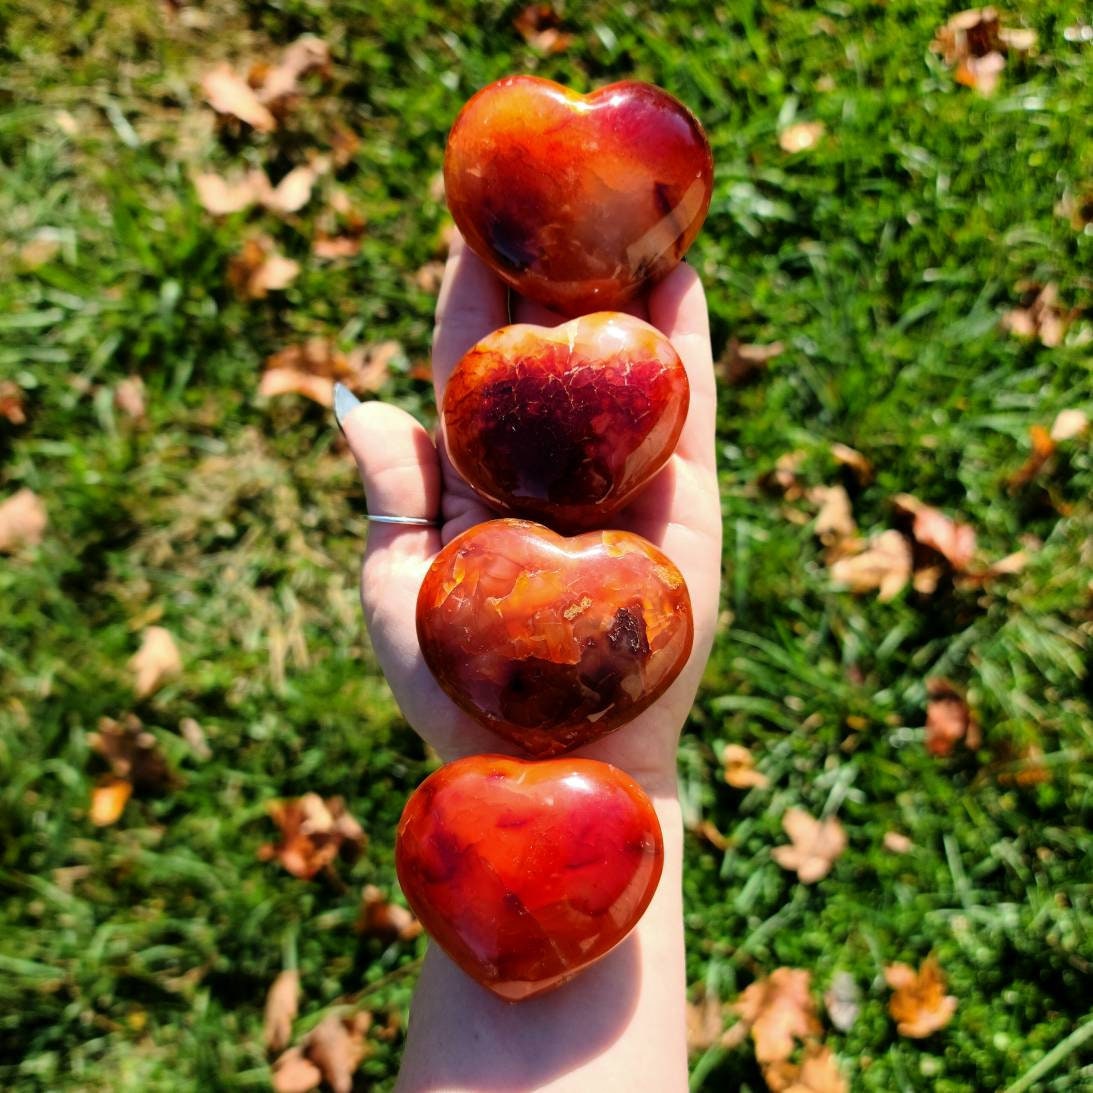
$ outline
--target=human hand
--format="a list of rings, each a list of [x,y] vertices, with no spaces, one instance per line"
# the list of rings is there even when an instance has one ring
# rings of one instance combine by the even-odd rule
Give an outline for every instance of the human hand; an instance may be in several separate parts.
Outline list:
[[[370,513],[436,519],[438,527],[372,524],[362,567],[361,601],[377,659],[407,720],[445,761],[469,754],[511,752],[515,749],[471,719],[440,689],[422,658],[416,631],[416,600],[423,577],[438,551],[464,530],[498,515],[475,495],[421,425],[404,411],[377,401],[356,406],[341,423],[360,472]],[[688,372],[691,407],[674,455],[634,501],[610,519],[611,527],[638,533],[665,552],[685,576],[692,603],[695,634],[690,660],[667,692],[633,721],[573,754],[607,761],[629,772],[654,796],[674,791],[676,746],[708,657],[717,616],[720,573],[721,527],[714,444],[716,394],[705,297],[696,273],[682,264],[630,311],[658,328],[672,341]],[[508,290],[458,237],[451,247],[437,307],[432,369],[438,407],[452,369],[471,346],[509,321]],[[528,300],[513,298],[511,322],[553,326],[564,318]]]

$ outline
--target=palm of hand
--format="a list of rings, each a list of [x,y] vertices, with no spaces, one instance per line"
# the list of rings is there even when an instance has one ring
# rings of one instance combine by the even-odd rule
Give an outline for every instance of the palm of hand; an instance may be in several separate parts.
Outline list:
[[[420,426],[404,412],[380,403],[367,403],[354,410],[342,424],[360,469],[371,512],[441,519],[439,529],[373,524],[362,569],[362,604],[377,658],[407,720],[445,761],[467,754],[510,752],[514,749],[462,712],[438,686],[422,658],[415,628],[417,589],[440,547],[468,528],[497,516],[474,494]],[[691,268],[681,265],[634,310],[671,338],[687,369],[691,392],[690,410],[677,449],[666,466],[632,504],[612,518],[610,526],[637,533],[658,546],[675,562],[687,581],[694,613],[695,641],[688,665],[667,692],[636,720],[574,754],[605,760],[627,771],[653,791],[674,784],[676,744],[708,656],[717,615],[720,568],[721,523],[714,456],[715,389],[704,295]],[[447,379],[462,354],[481,338],[509,321],[506,289],[459,240],[449,257],[437,312],[432,369],[439,406]],[[553,325],[562,318],[526,300],[517,300],[511,321]]]

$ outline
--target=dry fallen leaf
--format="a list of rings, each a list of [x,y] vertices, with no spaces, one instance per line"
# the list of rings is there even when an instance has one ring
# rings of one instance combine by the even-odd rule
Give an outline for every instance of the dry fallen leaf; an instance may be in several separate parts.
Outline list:
[[[155,791],[169,787],[174,781],[154,734],[144,729],[141,720],[130,712],[121,721],[105,717],[99,719],[97,730],[88,734],[88,746],[108,763],[112,776],[127,782],[137,789]]]
[[[911,535],[916,542],[940,554],[956,572],[963,572],[972,560],[976,546],[976,534],[971,526],[953,520],[909,494],[898,494],[892,500],[897,512],[912,518]]]
[[[1004,767],[997,773],[999,784],[1025,787],[1042,784],[1051,780],[1051,771],[1044,763],[1044,754],[1042,748],[1034,743],[1028,743],[1018,750],[1013,749],[1012,745],[1005,748],[1002,758]]]
[[[24,395],[22,389],[13,381],[5,380],[0,382],[0,417],[5,418],[11,425],[20,425],[26,422]]]
[[[372,1022],[372,1015],[364,1010],[345,1018],[332,1013],[313,1029],[302,1046],[308,1059],[318,1067],[323,1077],[335,1093],[351,1093],[354,1073],[367,1053],[365,1035]]]
[[[766,345],[743,344],[733,337],[724,352],[715,365],[716,374],[730,386],[740,386],[765,369],[768,362],[781,354],[784,350],[784,345],[780,340]]]
[[[0,504],[0,553],[14,553],[25,546],[36,546],[41,542],[48,523],[48,519],[44,504],[32,490],[24,487]]]
[[[1076,313],[1059,308],[1057,284],[1050,283],[1043,286],[1032,284],[1019,285],[1018,289],[1022,294],[1022,305],[1005,313],[1001,320],[1002,327],[1018,337],[1026,339],[1038,338],[1045,347],[1052,348],[1061,344],[1066,330]]]
[[[729,845],[729,841],[713,822],[707,819],[701,819],[689,827],[697,836],[708,841],[716,850],[725,851]]]
[[[413,277],[415,285],[424,292],[434,294],[439,291],[445,268],[445,263],[440,261],[429,261],[416,270]]]
[[[1033,424],[1029,430],[1031,451],[1024,464],[1009,477],[1008,484],[1011,490],[1021,489],[1038,476],[1055,451],[1056,443],[1046,428],[1038,424]]]
[[[949,1023],[957,1007],[957,998],[945,995],[946,982],[937,959],[931,955],[923,963],[918,972],[906,964],[891,965],[884,969],[885,979],[894,992],[889,1001],[889,1013],[897,1021],[898,1034],[912,1038],[924,1038],[941,1029]]]
[[[206,99],[217,113],[236,117],[261,132],[272,132],[276,127],[275,117],[262,102],[255,91],[244,78],[235,73],[227,63],[222,63],[205,74],[201,84]]]
[[[330,69],[330,49],[324,41],[312,35],[305,35],[290,44],[285,50],[279,63],[275,66],[260,64],[253,66],[248,74],[248,85],[254,87],[258,100],[277,114],[283,113],[289,99],[296,93],[300,79],[312,71],[319,71],[326,75]]]
[[[938,30],[930,48],[942,55],[947,64],[956,67],[955,80],[988,96],[994,92],[1005,64],[1005,52],[1025,53],[1034,48],[1037,38],[1035,31],[1022,28],[1001,28],[998,11],[992,7],[960,11]]]
[[[295,969],[284,969],[275,979],[268,992],[264,1012],[264,1041],[268,1051],[279,1052],[285,1048],[291,1039],[292,1024],[298,1012],[299,1007],[300,987],[299,972]]]
[[[1049,434],[1052,440],[1060,443],[1078,438],[1086,433],[1089,427],[1089,421],[1086,413],[1078,409],[1068,409],[1060,412],[1055,419]]]
[[[145,390],[143,381],[140,376],[134,375],[122,379],[115,387],[113,400],[115,407],[132,420],[138,422],[143,421],[146,415]]]
[[[819,1035],[821,1027],[810,992],[811,973],[807,970],[783,967],[748,986],[731,1008],[739,1014],[750,1030],[755,1044],[756,1058],[761,1064],[778,1062],[789,1058],[794,1049],[794,1040]]]
[[[513,20],[513,26],[529,45],[543,53],[554,54],[565,51],[572,44],[574,36],[561,30],[561,17],[550,2],[528,4]]]
[[[975,750],[981,745],[981,731],[961,691],[949,681],[939,676],[926,681],[928,701],[927,707],[925,744],[928,752],[935,757],[946,757],[952,754],[958,743],[962,742],[970,750]]]
[[[333,237],[319,231],[312,243],[312,253],[317,257],[322,259],[331,260],[356,256],[360,251],[362,243],[361,238],[347,235]]]
[[[799,122],[791,125],[779,132],[778,142],[783,151],[793,154],[809,150],[816,146],[822,138],[825,132],[825,125],[821,122]]]
[[[401,344],[395,341],[387,341],[341,353],[330,340],[317,338],[301,344],[289,346],[268,358],[259,387],[259,394],[268,397],[289,393],[302,394],[328,408],[332,403],[334,381],[341,382],[358,394],[378,391],[387,380],[391,362],[402,353]]]
[[[898,832],[890,830],[885,832],[882,840],[882,844],[885,849],[891,853],[902,854],[908,853],[913,847],[913,842],[907,835]]]
[[[89,810],[89,818],[95,826],[108,826],[116,822],[121,816],[133,790],[132,784],[125,780],[108,776],[92,787],[91,800]]]
[[[355,928],[357,932],[367,937],[376,937],[388,944],[398,940],[408,941],[420,936],[423,930],[422,925],[409,910],[386,899],[375,885],[366,885],[362,891],[361,904]]]
[[[755,759],[748,748],[738,744],[727,744],[722,752],[721,758],[724,769],[724,776],[726,783],[735,788],[765,788],[769,783],[768,778],[761,772],[755,769]]]
[[[808,494],[809,500],[820,507],[814,523],[814,532],[826,549],[827,561],[832,562],[845,554],[857,541],[857,527],[853,517],[850,499],[842,485],[813,487]]]
[[[1072,228],[1077,231],[1089,232],[1093,231],[1093,187],[1087,186],[1076,193],[1068,190],[1056,205],[1055,212],[1059,216],[1069,220]]]
[[[874,477],[874,469],[869,460],[859,451],[847,445],[836,442],[831,445],[831,453],[837,463],[849,469],[857,480],[860,485],[868,485]]]
[[[182,670],[182,661],[173,637],[165,627],[151,626],[143,632],[140,650],[129,660],[129,667],[135,677],[134,688],[138,698],[145,698],[157,691],[163,684],[178,676]]]
[[[860,552],[835,560],[830,569],[833,582],[848,587],[854,594],[877,590],[879,600],[883,603],[894,598],[910,580],[912,569],[912,552],[907,539],[896,530],[887,530],[868,542]]]
[[[241,251],[229,260],[227,275],[229,284],[238,296],[244,299],[262,299],[270,292],[283,290],[299,275],[300,267],[296,261],[287,258],[277,252],[273,240],[263,234],[246,240]]]
[[[783,827],[792,843],[774,848],[772,852],[775,861],[784,869],[796,871],[800,882],[806,884],[816,883],[829,873],[835,861],[847,849],[847,838],[841,822],[834,816],[820,822],[801,808],[789,808],[783,817]]]
[[[843,1032],[849,1031],[856,1021],[860,1010],[861,992],[854,978],[848,971],[838,971],[833,977],[829,988],[824,995],[825,1008],[834,1027]]]
[[[212,758],[212,752],[202,726],[193,717],[183,717],[179,723],[179,732],[197,758],[204,761]]]
[[[840,1070],[835,1056],[829,1047],[811,1041],[806,1047],[800,1065],[784,1061],[773,1063],[763,1068],[763,1076],[771,1093],[848,1093],[849,1085]]]
[[[319,1086],[323,1079],[323,1073],[311,1060],[306,1057],[301,1047],[294,1047],[286,1051],[272,1064],[272,1087],[275,1093],[308,1093]]]
[[[773,470],[764,474],[759,481],[763,488],[780,493],[788,502],[800,499],[804,493],[798,474],[801,467],[807,458],[807,452],[795,450],[783,454],[777,459]]]
[[[269,803],[268,812],[281,833],[281,841],[275,844],[265,844],[259,850],[259,858],[265,861],[277,859],[288,872],[301,879],[310,879],[333,862],[340,852],[353,859],[365,846],[366,837],[358,822],[348,813],[340,796],[325,800],[317,794],[309,793],[299,798],[275,801]]]

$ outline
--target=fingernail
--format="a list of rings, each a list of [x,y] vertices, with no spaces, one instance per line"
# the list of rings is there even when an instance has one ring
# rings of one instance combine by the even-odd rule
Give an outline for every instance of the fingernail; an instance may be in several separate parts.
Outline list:
[[[360,404],[360,400],[344,385],[340,383],[334,383],[333,404],[335,416],[339,427],[343,427],[344,420],[353,409]]]

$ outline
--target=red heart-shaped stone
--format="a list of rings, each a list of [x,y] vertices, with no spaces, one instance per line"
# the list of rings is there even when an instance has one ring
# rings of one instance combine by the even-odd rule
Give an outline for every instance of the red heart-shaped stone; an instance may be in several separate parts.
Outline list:
[[[667,556],[637,534],[603,530],[565,538],[538,524],[504,518],[476,525],[450,542],[436,557],[422,583],[417,604],[417,631],[424,659],[446,694],[480,723],[537,757],[556,755],[601,737],[636,717],[665,691],[687,662],[693,642],[692,607],[683,577]]]
[[[618,307],[675,267],[692,244],[705,218],[712,194],[713,166],[709,143],[696,117],[668,92],[641,82],[618,82],[583,96],[546,79],[512,75],[483,88],[464,105],[449,135],[444,166],[446,195],[454,220],[471,248],[517,291],[567,315]]]
[[[664,862],[661,829],[650,799],[631,777],[607,763],[573,758],[534,762],[489,755],[468,757],[446,765],[426,779],[407,802],[397,833],[395,866],[408,903],[433,938],[466,973],[507,1001],[519,1001],[555,988],[614,948],[639,921],[656,889]]]
[[[671,456],[687,415],[689,391],[685,368],[670,341],[650,324],[622,313],[604,312],[585,316],[552,328],[529,325],[506,326],[490,334],[465,354],[448,380],[443,399],[442,424],[447,451],[458,472],[493,506],[570,530],[599,523],[629,500]]]

